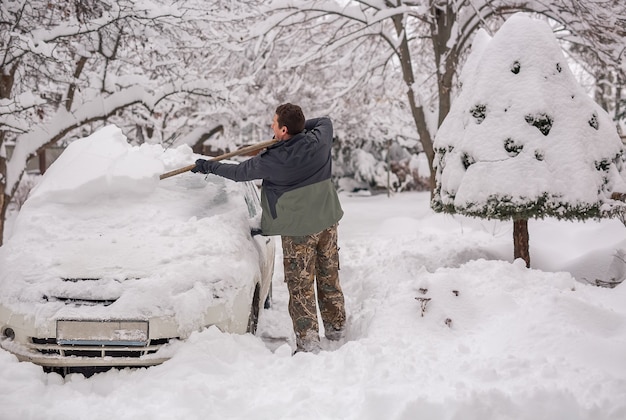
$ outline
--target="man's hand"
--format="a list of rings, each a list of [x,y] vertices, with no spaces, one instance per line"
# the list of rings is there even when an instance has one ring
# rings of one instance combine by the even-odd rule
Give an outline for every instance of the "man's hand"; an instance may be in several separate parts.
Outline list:
[[[199,159],[195,161],[196,166],[192,169],[191,168],[191,172],[195,173],[199,172],[205,174],[213,173],[213,171],[216,162],[203,159]]]

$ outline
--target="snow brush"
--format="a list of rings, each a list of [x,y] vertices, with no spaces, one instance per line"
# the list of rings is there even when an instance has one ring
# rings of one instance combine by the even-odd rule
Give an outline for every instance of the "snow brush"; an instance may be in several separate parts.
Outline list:
[[[240,149],[217,156],[208,160],[217,161],[227,159],[234,156],[244,155],[261,150],[270,146],[279,141],[276,139],[266,141],[262,142],[252,145],[244,147]],[[161,174],[159,178],[160,180],[192,170],[197,165],[193,164],[168,172]]]

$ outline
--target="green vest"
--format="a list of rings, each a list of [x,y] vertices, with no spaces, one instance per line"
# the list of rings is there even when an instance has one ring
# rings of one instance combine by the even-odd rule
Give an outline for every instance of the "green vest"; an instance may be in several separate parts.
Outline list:
[[[344,214],[340,204],[338,195],[330,178],[317,183],[305,186],[283,193],[279,198],[276,204],[276,211],[277,217],[273,219],[264,190],[261,191],[261,202],[263,211],[261,225],[263,235],[271,236],[275,235],[288,236],[305,236],[320,232],[338,222]]]

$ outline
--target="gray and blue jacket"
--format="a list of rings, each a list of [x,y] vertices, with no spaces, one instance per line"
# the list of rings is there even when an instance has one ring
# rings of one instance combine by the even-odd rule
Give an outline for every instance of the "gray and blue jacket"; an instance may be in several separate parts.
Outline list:
[[[331,155],[333,128],[329,117],[306,120],[304,131],[286,140],[278,142],[256,156],[239,164],[216,163],[211,171],[220,176],[237,181],[246,181],[263,178],[261,197],[263,213],[261,223],[262,235],[303,236],[317,233],[337,223],[344,214],[331,178],[332,163]]]

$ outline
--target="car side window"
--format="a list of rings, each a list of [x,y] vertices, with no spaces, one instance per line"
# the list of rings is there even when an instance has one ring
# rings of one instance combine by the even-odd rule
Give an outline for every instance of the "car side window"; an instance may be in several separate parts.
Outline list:
[[[244,196],[247,205],[250,218],[254,218],[258,214],[260,213],[260,200],[257,189],[251,182],[245,182],[245,192]]]

